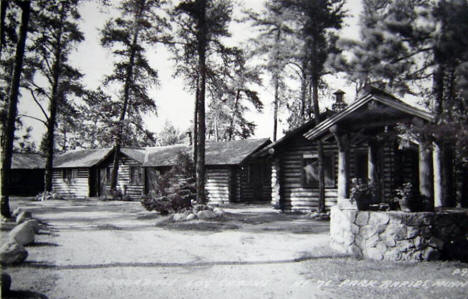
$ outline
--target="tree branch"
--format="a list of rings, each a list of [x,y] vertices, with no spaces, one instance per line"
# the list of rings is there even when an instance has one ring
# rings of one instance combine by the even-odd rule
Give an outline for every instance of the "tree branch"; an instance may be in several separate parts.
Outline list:
[[[23,114],[18,114],[18,118],[24,117],[36,120],[42,123],[47,127],[47,122],[41,119],[31,116]]]
[[[31,95],[34,101],[38,106],[41,110],[47,121],[49,121],[49,118],[46,112],[45,111],[45,110],[36,97],[32,89],[29,89]]]

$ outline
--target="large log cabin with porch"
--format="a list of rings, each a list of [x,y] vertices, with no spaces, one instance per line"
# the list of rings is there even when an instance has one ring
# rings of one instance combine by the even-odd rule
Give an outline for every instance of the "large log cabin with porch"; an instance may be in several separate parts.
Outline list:
[[[74,150],[57,156],[54,160],[52,188],[55,193],[60,197],[66,199],[81,199],[89,197],[100,197],[107,196],[110,186],[110,176],[112,164],[112,158],[114,152],[112,148],[98,149]],[[142,165],[144,157],[144,149],[122,148],[119,159],[118,187],[124,195],[126,195],[132,199],[139,199],[144,189],[144,182]]]
[[[225,142],[210,142],[206,144],[205,154],[206,176],[206,187],[208,202],[211,204],[225,204],[231,202],[267,202],[271,201],[271,179],[270,172],[271,168],[267,159],[263,158],[252,159],[253,154],[260,150],[272,142],[267,138],[260,139],[250,139]],[[147,148],[144,165],[146,176],[146,193],[152,192],[157,184],[158,176],[168,170],[174,165],[178,152],[189,153],[192,149],[186,145],[173,145],[170,146]]]
[[[347,107],[343,105],[343,92],[337,92],[337,106],[342,108],[332,114],[326,113],[318,125],[312,120],[266,147],[255,156],[271,158],[272,164],[272,205],[286,211],[309,211],[317,208],[319,196],[318,179],[318,162],[317,141],[321,140],[324,151],[325,201],[327,208],[349,199],[351,178],[359,178],[375,186],[377,195],[381,202],[391,201],[396,188],[407,182],[411,183],[421,195],[435,200],[436,206],[442,205],[441,165],[433,164],[433,157],[436,162],[437,146],[423,136],[419,138],[407,138],[406,146],[402,146],[401,137],[405,130],[398,130],[403,126],[421,126],[425,123],[433,121],[433,116],[429,113],[412,106],[379,89],[369,87],[358,99]]]

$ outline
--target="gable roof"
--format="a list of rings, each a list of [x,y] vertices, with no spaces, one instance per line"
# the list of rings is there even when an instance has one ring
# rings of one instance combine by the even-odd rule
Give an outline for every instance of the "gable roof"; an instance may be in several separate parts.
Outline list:
[[[303,134],[315,126],[315,120],[313,119],[308,121],[300,126],[286,133],[286,134],[276,141],[264,147],[259,151],[254,154],[253,157],[258,157],[265,156],[271,148],[275,148],[280,145],[284,143],[298,135],[302,135]],[[327,109],[327,110],[321,113],[320,117],[322,120],[336,113],[332,111]]]
[[[271,142],[268,138],[262,138],[260,139],[250,139],[225,142],[215,142],[206,144],[205,153],[205,165],[238,165],[245,161],[256,151]],[[177,155],[180,152],[188,153],[191,151],[191,147],[186,145],[172,145],[168,146],[147,148],[145,160],[143,166],[153,167],[172,166],[175,164]]]
[[[420,118],[429,121],[433,121],[434,117],[431,113],[418,109],[398,99],[392,95],[386,92],[371,86],[366,93],[359,99],[340,112],[323,121],[313,128],[307,131],[303,136],[308,139],[313,139],[321,135],[334,125],[368,103],[372,101],[378,102],[394,109]]]
[[[143,148],[121,148],[121,153],[122,153],[128,157],[140,163],[143,163],[145,159],[145,149]]]
[[[66,152],[55,157],[54,160],[53,168],[76,168],[80,167],[85,168],[91,167],[97,164],[102,161],[110,155],[112,151],[112,148],[105,148],[101,149],[94,149],[74,150]]]
[[[35,153],[13,153],[12,158],[11,169],[45,169],[45,159],[41,154]]]

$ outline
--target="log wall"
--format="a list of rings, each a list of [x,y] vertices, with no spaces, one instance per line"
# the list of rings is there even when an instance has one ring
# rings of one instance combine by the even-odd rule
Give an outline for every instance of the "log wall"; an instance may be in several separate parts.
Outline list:
[[[75,168],[71,170],[76,173],[76,177],[72,178],[70,182],[63,178],[63,173],[64,169],[54,169],[52,179],[52,188],[53,192],[57,194],[60,198],[69,199],[83,199],[89,197],[89,169],[85,168]]]
[[[133,200],[140,200],[144,192],[145,175],[143,169],[141,165],[138,161],[131,159],[125,156],[121,156],[119,160],[119,164],[118,179],[117,184],[121,190]],[[141,171],[141,179],[139,183],[132,183],[130,176],[130,167],[138,167],[138,171]],[[109,159],[103,162],[99,167],[100,169],[105,168],[112,168],[112,159]],[[105,186],[107,191],[111,190],[110,189],[110,181]]]
[[[309,211],[318,207],[319,188],[305,187],[303,183],[303,154],[317,154],[316,145],[302,137],[298,136],[279,149],[275,155],[279,158],[280,186],[279,194],[281,199],[280,206],[287,211]],[[325,200],[326,208],[335,205],[337,200],[337,189],[336,186],[332,188],[328,187],[325,188]],[[337,146],[333,143],[324,143],[324,152],[333,152],[334,156],[333,160],[336,174],[337,152]],[[272,185],[274,185],[279,170],[272,168]],[[278,188],[273,186],[273,189]]]
[[[280,207],[285,210],[290,211],[309,211],[318,207],[319,188],[304,187],[303,180],[303,160],[304,154],[317,154],[317,149],[315,144],[299,136],[289,142],[278,149],[275,155],[278,165],[273,164],[271,177],[272,199],[272,204],[276,207]],[[391,142],[387,142],[382,145],[380,160],[382,170],[381,177],[382,194],[381,201],[384,202],[393,198],[393,190],[396,183],[395,178],[398,174],[399,170],[396,166],[398,162],[396,158],[397,154],[395,144]],[[357,161],[358,153],[367,153],[368,147],[367,142],[351,145],[349,160],[350,179],[358,176],[357,167],[367,167],[367,160],[361,161]],[[334,206],[337,202],[337,185],[334,187],[325,187],[325,203],[327,208]],[[330,143],[324,143],[324,152],[332,154],[334,166],[335,183],[337,182],[337,145],[334,142]],[[405,169],[405,176],[410,177],[415,170]],[[406,161],[406,168],[410,167],[409,161]],[[364,165],[358,166],[359,163],[365,163]]]
[[[235,193],[235,191],[232,191],[233,179],[233,172],[231,167],[206,167],[206,180],[205,189],[207,193],[207,198],[209,203],[214,204],[226,204],[230,202],[232,197],[232,192]]]

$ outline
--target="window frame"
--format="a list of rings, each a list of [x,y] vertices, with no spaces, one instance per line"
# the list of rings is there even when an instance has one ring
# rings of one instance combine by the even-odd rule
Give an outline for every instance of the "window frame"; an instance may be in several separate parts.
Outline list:
[[[337,184],[336,182],[335,159],[335,153],[331,151],[324,151],[324,162],[325,188],[336,188]],[[318,154],[303,154],[302,161],[302,187],[307,188],[319,188],[319,181],[317,177],[311,184],[307,179],[306,166],[315,162],[317,163],[317,173],[318,171]],[[329,161],[327,164],[327,160]]]

